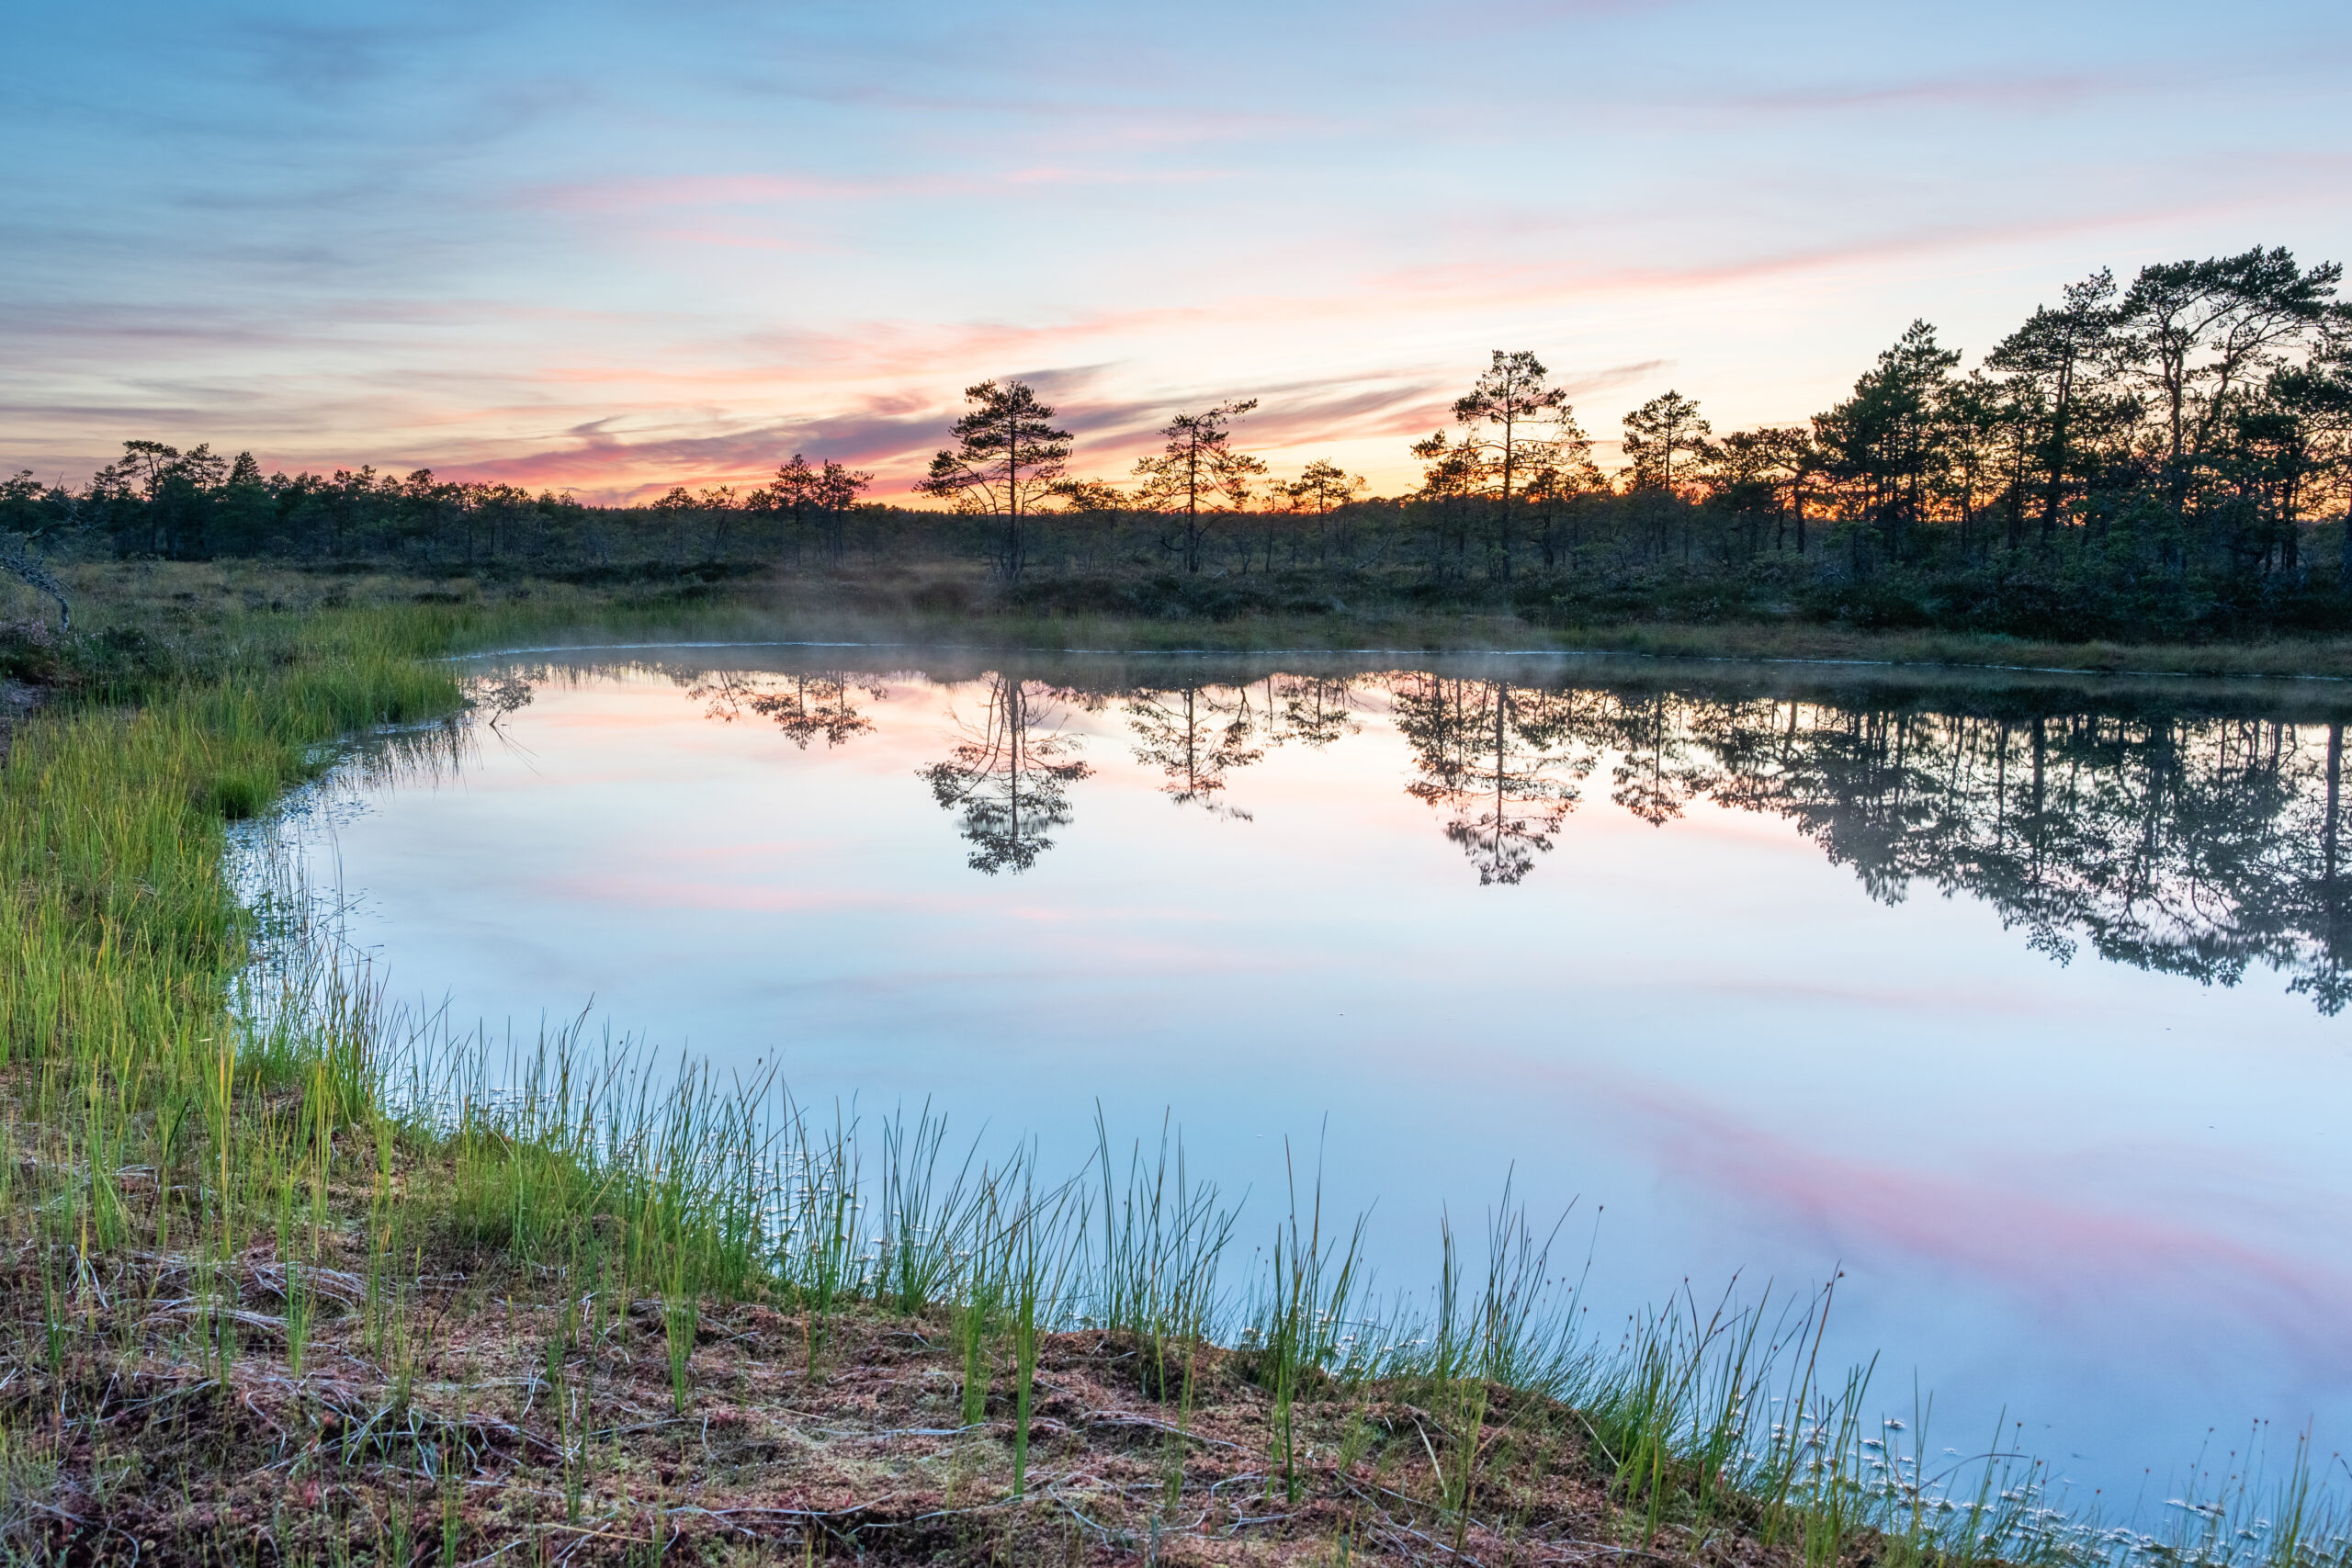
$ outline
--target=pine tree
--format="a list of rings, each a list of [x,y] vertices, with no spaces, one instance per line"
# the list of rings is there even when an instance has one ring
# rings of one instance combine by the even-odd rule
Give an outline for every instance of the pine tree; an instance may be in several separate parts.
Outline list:
[[[1141,480],[1136,494],[1143,504],[1182,514],[1184,524],[1181,551],[1187,572],[1198,572],[1206,529],[1203,515],[1246,505],[1252,479],[1267,471],[1263,460],[1232,450],[1230,422],[1256,409],[1257,399],[1221,403],[1199,414],[1179,413],[1161,433],[1165,444],[1161,455],[1138,459],[1133,473]]]
[[[936,453],[927,477],[916,486],[917,492],[950,502],[957,510],[992,514],[1003,519],[996,566],[1007,581],[1017,580],[1026,563],[1025,517],[1035,512],[1064,474],[1074,439],[1069,432],[1053,426],[1054,410],[1039,401],[1032,389],[1020,380],[987,381],[965,389],[971,409],[950,428],[957,446]]]

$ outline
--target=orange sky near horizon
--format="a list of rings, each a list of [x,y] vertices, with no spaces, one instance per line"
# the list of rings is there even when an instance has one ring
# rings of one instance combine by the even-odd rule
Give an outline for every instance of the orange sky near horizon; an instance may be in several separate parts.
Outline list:
[[[1172,31],[1147,17],[1033,0],[955,11],[909,0],[779,14],[723,0],[677,15],[381,3],[305,9],[271,0],[233,20],[134,3],[25,17],[18,83],[0,114],[15,156],[0,171],[0,468],[76,483],[135,436],[256,454],[266,468],[414,470],[630,502],[681,486],[755,485],[795,451],[874,471],[875,499],[904,502],[973,381],[1027,378],[1079,435],[1073,474],[1119,481],[1175,412],[1257,397],[1239,438],[1283,476],[1326,457],[1395,494],[1419,477],[1409,454],[1496,349],[1534,349],[1568,389],[1606,467],[1624,412],[1669,387],[1698,400],[1717,429],[1802,421],[1831,404],[1916,316],[1974,358],[2064,285],[2095,269],[2285,243],[2308,262],[2352,253],[2352,154],[2340,112],[2352,21],[2322,5],[2264,0],[2224,33],[2186,4],[1988,5],[1962,17],[1816,1],[1770,14],[1716,0],[1512,0],[1458,16],[1451,31],[1392,0],[1351,8],[1211,3]]]

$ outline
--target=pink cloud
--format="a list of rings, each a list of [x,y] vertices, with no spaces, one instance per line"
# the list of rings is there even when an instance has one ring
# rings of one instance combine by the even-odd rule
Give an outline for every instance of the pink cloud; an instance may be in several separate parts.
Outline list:
[[[1609,1092],[1647,1123],[1645,1134],[1662,1165],[1785,1228],[1808,1231],[1848,1258],[1897,1252],[1931,1261],[1964,1277],[1992,1280],[2049,1308],[2113,1310],[2120,1299],[2213,1309],[2257,1323],[2306,1359],[2352,1373],[2352,1353],[2343,1329],[2342,1304],[2352,1298],[2352,1271],[2312,1258],[2264,1249],[2181,1218],[2135,1213],[2077,1200],[2053,1186],[1978,1179],[1837,1155],[1679,1098],[1617,1084]]]
[[[603,419],[573,428],[571,445],[528,453],[443,461],[441,476],[540,487],[588,489],[609,500],[643,500],[678,484],[754,483],[794,449],[876,470],[884,488],[910,484],[941,441],[960,403],[899,393],[868,397],[833,415],[689,434],[619,433]],[[1426,372],[1381,369],[1365,374],[1283,383],[1263,393],[1261,410],[1246,423],[1247,438],[1263,449],[1421,434],[1443,421],[1453,389]],[[1096,370],[1030,373],[1084,441],[1084,470],[1117,479],[1136,457],[1158,446],[1158,427],[1178,409],[1215,401],[1223,392],[1182,399],[1108,400],[1087,395]],[[673,384],[694,386],[692,371],[662,373]],[[576,375],[628,379],[629,373],[616,369]],[[1589,385],[1624,374],[1611,370],[1587,380]]]

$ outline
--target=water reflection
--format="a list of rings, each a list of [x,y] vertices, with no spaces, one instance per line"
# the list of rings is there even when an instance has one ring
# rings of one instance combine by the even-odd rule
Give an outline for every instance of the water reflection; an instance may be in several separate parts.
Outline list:
[[[1251,814],[1227,807],[1218,797],[1231,770],[1247,767],[1264,759],[1264,746],[1253,743],[1262,727],[1261,715],[1253,710],[1248,686],[1226,689],[1189,684],[1164,690],[1140,689],[1127,694],[1122,705],[1136,740],[1135,760],[1162,775],[1161,790],[1180,805],[1199,804],[1217,814],[1248,820]]]
[[[1441,815],[1446,838],[1462,848],[1477,870],[1481,885],[1517,884],[1528,874],[1537,853],[1549,851],[1563,821],[1579,799],[1577,783],[1591,773],[1597,750],[1589,736],[1577,734],[1579,710],[1591,706],[1591,694],[1513,686],[1498,682],[1415,674],[1393,679],[1386,685],[1396,725],[1410,748],[1417,775],[1406,791]]]
[[[727,723],[749,715],[769,719],[798,749],[805,750],[812,739],[821,738],[829,750],[873,729],[875,724],[857,708],[853,698],[853,677],[837,671],[806,672],[777,676],[734,671],[693,672],[676,677],[693,699],[705,702],[707,716]],[[862,689],[869,701],[887,700],[888,685],[865,684]]]
[[[1722,772],[1712,761],[1720,753],[1712,744],[1726,739],[1713,721],[1725,714],[1714,705],[1690,704],[1666,693],[1637,699],[1613,697],[1598,715],[1599,738],[1619,753],[1611,775],[1612,802],[1655,828],[1682,816],[1683,804],[1712,793],[1722,783]]]
[[[349,889],[355,938],[426,1011],[518,1031],[594,998],[599,1021],[752,1075],[780,1062],[805,1103],[951,1103],[967,1129],[1039,1139],[1057,1168],[1084,1161],[1098,1105],[1114,1127],[1184,1126],[1219,1180],[1282,1201],[1284,1145],[1330,1122],[1331,1191],[1375,1211],[1373,1257],[1384,1279],[1419,1284],[1442,1268],[1425,1240],[1515,1170],[1546,1208],[1579,1194],[1600,1214],[1596,1325],[1690,1279],[1799,1280],[1850,1270],[1828,1358],[1879,1351],[1979,1431],[2012,1403],[2085,1485],[2123,1485],[2218,1419],[2352,1420],[2340,1305],[2352,1292],[2352,1166],[2342,1157],[2346,1049],[2341,776],[2352,689],[2322,682],[2173,683],[1504,657],[1092,656],[829,649],[601,651],[488,669],[469,725],[397,739],[339,774],[368,801],[313,859],[315,885]],[[529,681],[535,700],[488,725],[507,671]]]
[[[1802,719],[1792,707],[1786,730],[1768,740],[1760,727],[1735,726],[1736,804],[1789,817],[1837,863],[1853,865],[1873,898],[1897,903],[1916,882],[1986,900],[2036,948],[2066,962],[2085,941],[2103,958],[2212,983],[2235,984],[2256,961],[2274,966],[2331,1015],[2345,1006],[2345,930],[2337,840],[2342,724],[2312,727],[2233,717],[2201,720],[2077,712],[2026,717],[1815,709]]]
[[[1072,821],[1066,785],[1087,776],[1092,769],[1073,755],[1080,741],[1059,729],[1060,707],[1054,689],[1000,673],[986,678],[984,704],[977,718],[963,722],[949,757],[921,771],[941,808],[959,813],[959,832],[972,846],[967,863],[985,874],[1025,872],[1052,843],[1049,832]]]
[[[2085,942],[2103,959],[2232,985],[2256,961],[2276,967],[2329,1014],[2346,1004],[2344,900],[2337,848],[2342,725],[2077,711],[2022,714],[1659,694],[1640,705],[1617,704],[1599,741],[1618,750],[1616,801],[1642,819],[1661,824],[1697,798],[1790,819],[1836,863],[1852,867],[1871,898],[1897,904],[1917,885],[1985,900],[2036,949],[2066,963]]]
[[[1406,744],[1405,793],[1426,807],[1484,886],[1519,885],[1543,862],[1595,773],[1606,774],[1610,803],[1651,827],[1667,827],[1698,801],[1788,819],[1882,903],[1901,903],[1918,886],[1984,900],[2030,946],[2064,964],[2086,948],[2104,959],[2228,986],[2265,964],[2330,1015],[2352,1000],[2340,818],[2343,724],[2130,699],[2101,706],[2082,691],[1856,691],[1796,694],[1652,683],[1580,684],[1406,671],[1295,673],[1257,669],[1170,681],[984,671],[963,701],[947,758],[921,770],[941,807],[956,814],[972,869],[990,875],[1028,871],[1074,817],[1069,786],[1091,773],[1067,717],[1116,712],[1129,756],[1171,800],[1245,823],[1253,811],[1230,796],[1236,778],[1286,744],[1327,749],[1382,715]],[[786,675],[701,672],[675,677],[714,718],[764,717],[797,746],[837,747],[873,730],[888,678],[815,670]]]
[[[1354,681],[1344,677],[1285,674],[1266,676],[1263,683],[1270,743],[1279,746],[1295,740],[1311,749],[1321,749],[1338,739],[1361,732]]]

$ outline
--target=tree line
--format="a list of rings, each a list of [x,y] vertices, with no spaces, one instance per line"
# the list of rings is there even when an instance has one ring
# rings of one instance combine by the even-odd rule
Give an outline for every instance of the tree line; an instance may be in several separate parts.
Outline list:
[[[2346,864],[2344,717],[2324,712],[2293,719],[2243,707],[2089,706],[2075,693],[1847,691],[1795,695],[1687,686],[1595,686],[1430,673],[1203,675],[1174,683],[1076,683],[999,668],[969,683],[959,728],[921,776],[967,844],[969,866],[989,875],[1030,870],[1073,820],[1094,764],[1068,721],[1077,713],[1117,719],[1130,759],[1175,802],[1243,822],[1253,814],[1230,799],[1249,771],[1285,747],[1324,748],[1361,732],[1367,716],[1383,715],[1405,745],[1403,785],[1484,886],[1520,885],[1555,855],[1569,817],[1598,799],[1658,828],[1702,803],[1787,819],[1883,903],[1900,903],[1920,887],[1982,899],[2032,948],[2066,964],[2086,948],[2105,960],[2224,986],[2267,966],[2331,1016],[2352,1000],[2352,864]],[[887,681],[836,671],[775,676],[704,674],[678,678],[715,719],[771,721],[798,748],[844,746],[871,732]]]
[[[440,571],[640,561],[685,565],[776,551],[780,525],[788,554],[839,565],[844,555],[844,521],[873,478],[831,459],[814,464],[796,453],[766,484],[739,492],[734,487],[676,488],[643,507],[605,508],[508,484],[439,479],[430,468],[392,475],[367,466],[329,475],[263,473],[250,452],[227,459],[202,444],[187,451],[142,438],[125,442],[123,457],[99,468],[83,489],[41,484],[28,469],[0,481],[0,533],[68,557],[179,559],[256,558],[325,563],[392,563]]]
[[[1078,440],[1028,384],[981,381],[916,489],[933,511],[870,502],[870,473],[796,454],[759,487],[677,488],[648,505],[597,508],[544,491],[360,470],[264,477],[253,460],[137,440],[79,491],[21,474],[0,484],[0,528],[54,554],[386,561],[441,572],[827,572],[953,560],[985,566],[989,592],[1031,607],[1216,615],[1375,601],[1505,607],[1538,620],[1631,616],[1799,618],[2052,634],[2198,637],[2352,626],[2352,308],[2336,298],[2342,268],[2258,247],[2233,255],[2145,265],[2126,284],[2106,269],[2064,288],[1969,367],[1927,321],[1914,321],[1833,406],[1804,423],[1716,432],[1699,400],[1669,389],[1623,417],[1620,467],[1605,473],[1570,402],[1534,352],[1498,350],[1452,407],[1449,425],[1410,445],[1420,476],[1406,493],[1383,498],[1328,457],[1279,476],[1246,446],[1254,398],[1176,412],[1126,474],[1081,476]]]

